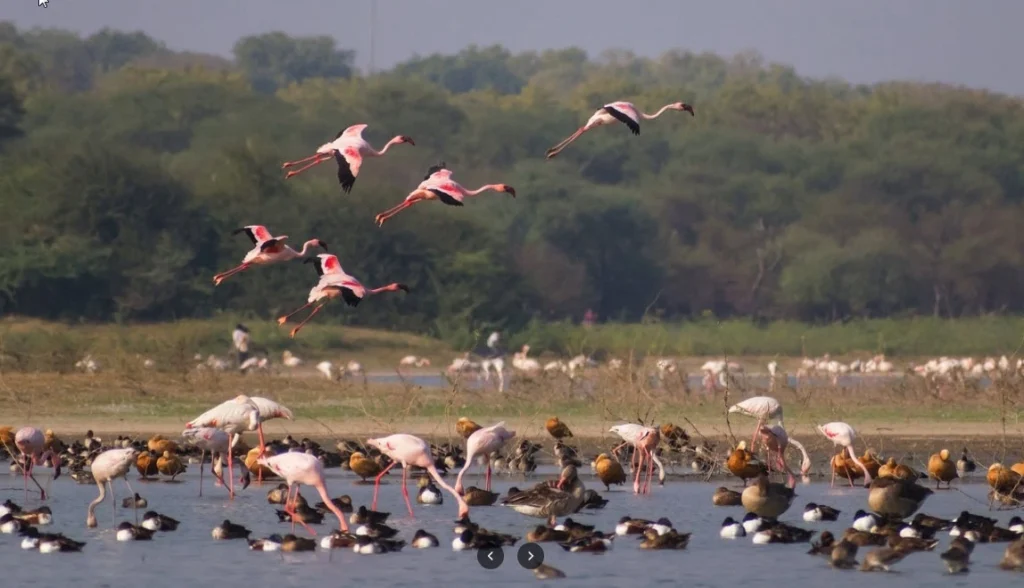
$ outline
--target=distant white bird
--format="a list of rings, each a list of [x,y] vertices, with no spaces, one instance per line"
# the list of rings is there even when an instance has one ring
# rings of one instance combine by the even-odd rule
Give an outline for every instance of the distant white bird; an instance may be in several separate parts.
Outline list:
[[[265,370],[269,368],[269,359],[264,356],[252,356],[254,357],[247,358],[239,367],[240,372],[244,374],[258,370]]]
[[[364,373],[362,364],[354,360],[350,360],[345,367],[345,373],[349,375],[360,375]]]
[[[235,349],[240,353],[248,353],[250,340],[250,333],[248,328],[241,324],[237,324],[232,333],[232,339]]]
[[[625,124],[634,135],[640,135],[640,126],[639,121],[643,119],[650,120],[657,118],[666,111],[672,110],[689,112],[693,117],[694,113],[692,106],[682,102],[669,103],[653,114],[642,113],[633,103],[622,101],[607,104],[595,112],[584,125],[558,144],[547,150],[546,157],[549,159],[555,156],[586,132],[597,127],[616,124],[617,122]]]
[[[529,345],[523,345],[520,351],[513,354],[512,365],[513,369],[532,374],[539,372],[541,369],[541,365],[537,360],[527,357],[530,348]]]
[[[100,367],[98,363],[92,358],[91,354],[86,354],[82,359],[76,362],[75,367],[90,374],[95,373]]]
[[[302,164],[306,164],[298,169],[290,171],[286,174],[286,180],[332,158],[337,162],[337,176],[343,192],[350,193],[362,166],[364,157],[381,157],[393,146],[406,143],[415,147],[415,143],[411,137],[403,135],[394,136],[379,152],[371,146],[362,135],[368,124],[356,124],[339,131],[334,140],[319,147],[313,155],[299,160],[283,163],[285,169]]]
[[[317,371],[324,375],[327,379],[331,380],[335,380],[335,375],[333,365],[330,361],[325,360],[318,363],[316,367]]]
[[[282,354],[282,363],[287,367],[293,368],[299,366],[304,362],[296,356],[294,356],[290,350],[285,350]]]
[[[468,371],[474,371],[479,369],[479,364],[468,359],[470,355],[467,351],[462,357],[458,357],[453,359],[447,370],[450,373],[456,373]]]
[[[431,362],[428,358],[415,356],[416,355],[409,355],[404,357],[400,360],[399,365],[405,367],[420,367],[429,366]]]

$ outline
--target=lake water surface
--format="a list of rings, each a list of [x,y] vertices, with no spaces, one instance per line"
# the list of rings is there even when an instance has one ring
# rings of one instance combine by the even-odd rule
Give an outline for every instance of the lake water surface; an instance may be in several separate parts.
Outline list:
[[[97,495],[96,485],[79,485],[63,477],[51,484],[54,524],[42,529],[89,542],[80,554],[44,554],[22,551],[17,536],[0,535],[1,586],[136,586],[148,588],[179,588],[186,586],[332,586],[356,583],[366,586],[450,586],[543,584],[516,563],[517,547],[505,548],[504,564],[495,571],[482,569],[474,552],[453,552],[450,545],[456,508],[449,495],[442,506],[415,506],[416,519],[408,518],[395,475],[382,487],[378,509],[393,512],[391,523],[407,541],[418,527],[426,529],[441,538],[441,548],[421,550],[406,547],[401,553],[362,557],[347,550],[291,554],[250,552],[245,541],[213,541],[210,530],[225,518],[248,526],[256,538],[290,531],[290,525],[277,522],[274,505],[266,503],[266,491],[276,483],[254,484],[230,503],[224,490],[204,479],[204,497],[198,498],[198,466],[191,465],[183,483],[139,482],[133,470],[128,479],[154,510],[181,520],[178,532],[158,533],[152,542],[116,542],[110,498],[96,509],[100,527],[88,530],[84,525],[87,503]],[[712,507],[711,494],[720,483],[670,482],[643,497],[618,489],[602,494],[611,501],[605,509],[580,514],[575,519],[610,532],[622,515],[653,519],[667,516],[678,530],[694,533],[686,551],[641,551],[633,537],[617,537],[613,550],[604,554],[565,553],[557,544],[544,543],[545,562],[566,572],[567,579],[542,583],[563,586],[646,586],[665,582],[689,587],[759,586],[768,581],[781,586],[855,586],[867,581],[883,581],[888,588],[937,585],[988,586],[1021,578],[996,568],[1006,544],[979,544],[974,553],[970,575],[950,578],[937,554],[950,543],[944,532],[935,553],[915,553],[893,568],[899,572],[880,577],[830,569],[823,558],[806,555],[808,545],[753,545],[749,538],[726,541],[717,535],[724,516],[743,517],[743,508]],[[812,484],[798,486],[795,504],[782,520],[801,526],[840,534],[850,523],[855,510],[866,507],[866,489]],[[986,484],[965,484],[950,491],[939,491],[926,502],[922,512],[951,519],[964,509],[985,514]],[[471,518],[486,528],[522,536],[540,520],[530,519],[501,506],[472,508]],[[350,474],[330,469],[327,485],[332,495],[349,494],[357,506],[371,501],[373,486],[356,484]],[[807,501],[827,504],[843,511],[837,523],[804,523],[800,515]],[[39,505],[37,493],[25,502],[20,476],[0,479],[0,501],[10,498],[28,509]],[[123,480],[116,483],[117,521],[133,519],[131,509],[121,509],[120,499],[128,495]],[[524,488],[537,481],[496,477],[493,489],[503,492],[512,484]],[[333,529],[337,521],[325,518],[325,524],[313,526],[321,536]],[[988,513],[1005,525],[1012,512]],[[311,504],[318,501],[311,488],[302,487]],[[589,487],[600,487],[587,477]]]

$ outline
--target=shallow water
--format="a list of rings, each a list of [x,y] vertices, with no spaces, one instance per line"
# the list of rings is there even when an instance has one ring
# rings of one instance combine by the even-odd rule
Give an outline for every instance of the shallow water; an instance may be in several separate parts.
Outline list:
[[[175,587],[186,585],[253,586],[339,585],[355,581],[374,586],[471,585],[484,582],[505,585],[539,582],[516,562],[517,547],[506,548],[503,566],[491,572],[478,565],[475,552],[453,552],[450,545],[456,508],[449,495],[443,506],[414,505],[416,519],[407,517],[396,475],[382,487],[378,509],[393,512],[391,524],[401,529],[400,536],[408,541],[417,527],[426,529],[441,538],[441,548],[424,550],[405,548],[401,553],[361,557],[348,550],[291,554],[251,552],[244,541],[213,541],[209,532],[226,517],[251,529],[254,537],[288,532],[290,525],[280,523],[264,496],[275,483],[254,484],[232,502],[226,501],[226,491],[204,480],[204,497],[198,498],[198,469],[192,464],[182,483],[140,482],[132,471],[129,482],[149,502],[150,508],[181,520],[178,532],[158,533],[152,542],[116,542],[112,528],[115,524],[109,499],[96,509],[101,528],[88,530],[84,525],[86,506],[96,495],[95,485],[79,485],[64,477],[52,483],[51,507],[56,523],[42,529],[89,542],[81,554],[43,554],[21,551],[17,536],[0,535],[0,565],[6,586],[53,586],[57,585]],[[742,517],[742,508],[712,507],[711,494],[720,483],[670,482],[644,497],[619,488],[602,494],[611,501],[605,509],[580,514],[575,519],[611,532],[622,515],[654,519],[666,515],[680,531],[694,533],[686,551],[645,551],[637,548],[638,539],[618,536],[613,550],[604,554],[567,554],[557,544],[544,543],[545,561],[568,574],[557,586],[625,586],[670,582],[696,586],[754,586],[769,580],[784,586],[796,583],[851,585],[868,579],[859,572],[832,571],[822,558],[806,555],[808,545],[753,545],[749,539],[721,540],[717,533],[724,516]],[[1015,577],[996,568],[1006,544],[980,544],[975,551],[970,575],[949,579],[938,555],[950,541],[943,532],[937,552],[913,554],[893,568],[899,571],[884,578],[888,586],[924,586],[938,581],[955,585],[989,585]],[[856,509],[866,507],[866,489],[812,484],[798,486],[795,504],[782,520],[801,526],[840,533],[849,525]],[[961,490],[939,491],[928,499],[923,512],[951,519],[964,509],[984,513],[987,485],[966,483]],[[522,535],[538,522],[500,506],[472,508],[472,519],[489,529]],[[350,474],[330,469],[327,484],[332,495],[349,494],[357,506],[371,501],[373,486],[356,484]],[[807,501],[827,504],[843,511],[837,523],[804,523],[800,515]],[[20,478],[0,479],[0,501],[9,497],[28,509],[39,505],[37,493],[25,502]],[[123,481],[116,482],[117,522],[132,519],[132,510],[120,508],[120,500],[129,494]],[[493,488],[504,493],[509,486],[527,487],[537,480],[497,478]],[[325,524],[312,526],[323,536],[337,523],[327,518]],[[1013,513],[998,512],[993,515],[1004,525]],[[305,486],[302,492],[312,504],[320,500]],[[588,487],[600,487],[587,477]],[[468,485],[482,480],[467,479]]]

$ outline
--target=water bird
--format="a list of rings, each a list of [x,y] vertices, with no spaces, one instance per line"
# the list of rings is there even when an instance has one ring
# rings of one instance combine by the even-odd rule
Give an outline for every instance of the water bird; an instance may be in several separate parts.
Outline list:
[[[281,546],[281,551],[288,552],[293,552],[314,551],[316,548],[316,541],[312,539],[298,537],[293,534],[287,534],[282,537]]]
[[[439,505],[443,504],[443,496],[433,481],[428,478],[421,477],[418,482],[417,503],[428,505]]]
[[[213,538],[217,540],[247,539],[252,532],[243,526],[233,523],[226,518],[222,523],[214,528],[211,533]]]
[[[823,531],[819,536],[818,541],[811,541],[811,547],[807,553],[811,555],[818,555],[827,557],[831,556],[832,551],[836,544],[834,536],[830,531]]]
[[[381,512],[368,509],[364,506],[361,506],[350,515],[350,522],[355,525],[378,524],[384,524],[390,515],[390,512]]]
[[[959,476],[963,477],[967,474],[972,473],[977,470],[975,461],[969,458],[968,455],[967,448],[963,447],[961,458],[956,462],[956,469]]]
[[[46,526],[52,524],[53,518],[51,509],[47,506],[42,506],[35,509],[29,510],[22,510],[18,512],[11,513],[13,517],[27,524],[32,525]]]
[[[205,454],[210,451],[211,455],[211,471],[220,483],[224,484],[223,478],[219,472],[226,453],[231,452],[231,437],[224,431],[215,427],[199,427],[183,430],[182,437],[200,449],[199,468],[200,472],[199,495],[202,496],[203,479]],[[212,458],[216,453],[216,461]],[[268,501],[270,496],[271,490],[268,494]]]
[[[486,184],[474,190],[467,189],[451,178],[452,171],[443,163],[433,166],[428,171],[428,176],[399,204],[375,216],[375,222],[379,227],[403,210],[423,201],[439,200],[444,204],[451,206],[463,206],[465,198],[469,196],[474,196],[489,190],[501,193],[506,193],[515,198],[517,193],[514,188],[507,184]]]
[[[870,545],[879,546],[885,546],[888,540],[887,535],[870,531],[861,531],[851,527],[844,530],[843,538],[861,547]]]
[[[157,470],[163,475],[170,477],[170,481],[174,481],[175,477],[185,472],[186,467],[179,457],[175,455],[170,451],[164,451],[162,455],[157,460]]]
[[[555,440],[574,437],[573,436],[572,432],[566,424],[561,422],[557,416],[548,419],[545,424],[546,430]]]
[[[757,419],[751,442],[751,449],[756,449],[756,441],[762,426],[766,424],[770,419],[777,419],[778,424],[782,424],[783,418],[783,409],[781,404],[777,399],[767,396],[755,396],[742,401],[731,406],[728,410],[728,414],[740,414]]]
[[[371,508],[375,508],[379,486],[380,477],[397,464],[401,464],[403,469],[401,488],[410,515],[414,515],[408,495],[406,484],[409,467],[417,467],[425,469],[438,485],[454,497],[458,506],[458,514],[460,518],[468,514],[469,508],[459,493],[441,478],[432,458],[429,444],[420,438],[406,434],[395,434],[385,437],[367,440],[367,445],[377,449],[390,458],[393,462],[375,479],[374,496]]]
[[[96,506],[105,500],[106,493],[105,484],[109,487],[112,499],[112,507],[114,507],[114,500],[113,479],[122,478],[131,493],[135,495],[127,478],[127,473],[132,464],[136,462],[138,451],[133,448],[123,448],[106,450],[96,456],[91,465],[91,470],[99,490],[99,496],[89,504],[87,511],[87,526],[91,528],[98,526],[94,513]],[[137,506],[134,512],[137,518]]]
[[[817,430],[836,445],[841,447],[847,451],[855,464],[859,466],[864,473],[865,477],[865,488],[869,485],[873,479],[866,467],[856,455],[853,449],[853,443],[857,436],[856,430],[851,426],[844,422],[831,422],[824,425],[817,426]],[[832,478],[830,483],[830,487],[834,487],[835,471],[833,470]],[[851,478],[850,482],[851,488],[853,484]]]
[[[760,528],[753,534],[752,541],[755,544],[760,544],[779,543],[788,544],[802,542],[808,542],[815,532],[775,521],[762,521]]]
[[[1009,520],[1008,525],[1009,530],[1020,534],[1024,534],[1024,519],[1016,515]]]
[[[10,499],[6,499],[0,506],[0,516],[21,512],[22,508]]]
[[[348,526],[344,516],[340,510],[333,504],[325,486],[322,463],[314,455],[292,451],[273,456],[263,456],[258,459],[259,463],[269,468],[276,474],[284,479],[289,488],[294,488],[297,494],[299,484],[312,486],[316,489],[327,507],[338,518],[342,531],[348,531]],[[294,499],[290,506],[286,500],[285,512],[291,515],[293,524],[299,521],[311,534],[315,534],[308,526],[304,520],[308,517],[315,517],[312,513],[316,513],[322,521],[323,515],[314,509],[303,509],[302,520],[297,519],[297,509],[300,505]]]
[[[558,480],[554,485],[544,482],[537,485],[533,488],[510,497],[503,501],[502,505],[507,506],[524,515],[542,518],[548,518],[551,525],[555,524],[556,518],[574,513],[581,502],[585,488],[578,476],[575,466],[570,465],[563,469]]]
[[[760,529],[763,519],[756,514],[748,511],[744,516],[741,522],[746,532],[750,534],[757,532]]]
[[[123,521],[117,526],[116,541],[123,541],[151,540],[153,536],[154,532],[137,525],[133,525],[131,522]]]
[[[356,542],[353,546],[353,552],[360,554],[377,554],[400,551],[405,544],[405,540],[376,539],[365,536],[360,536],[356,538]]]
[[[491,456],[498,452],[512,439],[516,437],[516,431],[506,429],[503,421],[493,425],[475,430],[467,438],[465,463],[460,470],[456,480],[455,491],[459,493],[463,492],[462,480],[464,475],[474,463],[477,456],[484,456],[486,463],[486,469],[484,490],[491,491],[491,475],[492,471]]]
[[[999,565],[1000,569],[1015,571],[1020,571],[1024,570],[1024,539],[1018,539],[1007,545],[1002,559]]]
[[[363,123],[350,126],[338,132],[333,140],[320,146],[313,155],[302,159],[286,162],[282,166],[283,170],[302,164],[306,164],[298,169],[289,171],[286,175],[286,180],[332,158],[336,161],[338,181],[343,192],[350,194],[362,166],[364,157],[382,157],[394,145],[407,144],[415,146],[413,139],[406,135],[397,135],[390,140],[378,151],[363,138],[362,134],[368,125]]]
[[[398,531],[397,529],[382,523],[370,523],[358,526],[354,534],[357,536],[368,536],[374,538],[389,539],[397,535]]]
[[[620,518],[615,528],[616,535],[638,535],[643,533],[648,526],[652,524],[652,521],[644,519],[636,519],[627,515]]]
[[[679,533],[673,529],[666,533],[660,534],[653,528],[648,528],[644,533],[644,539],[639,543],[639,548],[644,549],[685,549],[688,545],[691,533]]]
[[[52,462],[54,472],[53,479],[57,479],[61,473],[61,458],[50,449],[46,449],[44,433],[35,427],[24,427],[15,432],[14,443],[22,458],[26,497],[28,489],[27,483],[30,478],[40,491],[40,500],[46,500],[46,492],[35,478],[32,472],[33,468],[48,462]]]
[[[665,477],[664,467],[657,455],[656,450],[660,442],[660,429],[629,423],[612,426],[608,432],[616,433],[624,442],[611,451],[614,455],[622,446],[629,445],[633,447],[633,453],[638,459],[636,466],[636,474],[633,486],[635,494],[650,492],[650,483],[653,473],[653,469],[656,464],[659,472],[659,483],[663,485]],[[642,489],[639,481],[645,461],[647,462],[647,475]]]
[[[775,519],[787,511],[796,495],[794,491],[795,481],[792,475],[788,475],[787,484],[769,482],[766,474],[762,473],[758,478],[757,483],[744,489],[741,497],[743,505],[746,510],[766,519]]]
[[[918,510],[926,499],[934,492],[930,489],[919,485],[915,482],[901,480],[894,478],[881,476],[871,481],[868,499],[868,506],[875,512],[882,515],[904,518],[908,517]]]
[[[890,548],[906,552],[927,551],[933,550],[940,542],[936,539],[925,539],[913,537],[904,537],[897,535],[889,534],[887,543]]]
[[[950,458],[950,453],[948,449],[942,449],[939,453],[931,455],[928,462],[927,467],[929,477],[936,481],[936,489],[939,489],[939,484],[944,482],[949,486],[953,480],[958,477],[956,465]]]
[[[271,504],[285,504],[289,490],[288,484],[280,483],[275,487],[267,491],[267,502]]]
[[[495,504],[500,495],[499,493],[487,491],[470,485],[465,491],[463,497],[467,505],[472,506],[490,506]]]
[[[437,547],[439,546],[439,542],[438,538],[422,529],[417,529],[411,542],[411,547],[419,549]]]
[[[606,490],[610,490],[610,485],[623,485],[626,481],[626,476],[623,467],[618,461],[613,459],[606,453],[600,453],[594,461],[594,468],[597,478],[606,486]]]
[[[566,577],[565,573],[558,569],[546,564],[542,564],[534,569],[533,572],[536,578],[540,580],[545,580],[562,578]]]
[[[546,153],[546,158],[553,158],[584,133],[594,128],[619,123],[624,124],[635,136],[640,134],[640,120],[654,120],[664,113],[671,110],[676,111],[689,112],[693,117],[694,113],[692,106],[683,102],[675,102],[667,104],[653,114],[642,113],[632,102],[616,101],[605,105],[594,113],[587,122],[568,137],[556,145],[548,149]]]
[[[955,537],[951,542],[949,548],[944,552],[940,556],[948,571],[951,574],[967,573],[969,570],[970,556],[974,548],[974,542],[962,537]]]
[[[813,502],[807,504],[804,509],[803,518],[807,522],[830,521],[837,521],[841,511],[825,505],[819,505]]]
[[[382,469],[381,465],[376,461],[367,457],[363,452],[353,452],[350,456],[348,462],[350,470],[358,476],[359,476],[362,482],[366,482],[368,478],[374,478],[381,473]]]
[[[721,525],[720,536],[722,538],[728,539],[744,537],[746,536],[746,532],[742,524],[742,523],[737,522],[731,517],[726,517]]]
[[[747,450],[745,441],[740,441],[730,454],[726,461],[726,468],[735,476],[741,478],[745,487],[748,481],[768,472],[767,466],[758,460],[751,452]]]
[[[346,495],[340,495],[342,496],[332,498],[331,501],[342,513],[349,513],[353,512],[353,504],[350,496]],[[322,512],[325,512],[329,510],[325,502],[321,501],[321,502],[316,503],[315,507]],[[301,502],[305,500],[300,500]]]
[[[303,258],[307,255],[311,248],[319,247],[327,251],[327,244],[316,238],[308,240],[304,243],[301,251],[297,251],[284,243],[288,235],[273,236],[265,226],[259,225],[249,225],[232,231],[233,236],[244,232],[254,245],[253,249],[246,253],[241,264],[229,270],[216,274],[213,278],[214,285],[218,286],[229,277],[249,269],[255,265],[266,265]],[[159,455],[163,452],[150,449]]]
[[[727,488],[723,486],[716,489],[713,495],[713,504],[716,506],[741,506],[742,502],[741,493]]]
[[[322,538],[320,542],[321,548],[326,550],[333,549],[349,548],[356,544],[357,537],[353,533],[336,530],[332,533]]]
[[[460,417],[455,424],[456,432],[465,439],[467,439],[475,432],[482,428],[480,425],[465,417]]]
[[[831,567],[838,569],[852,569],[858,565],[856,558],[858,546],[844,539],[843,539],[835,543],[829,555]]]
[[[609,501],[601,496],[598,492],[592,489],[587,489],[584,493],[583,500],[577,512],[583,509],[602,509],[607,505]]]
[[[145,480],[151,477],[155,476],[159,473],[157,468],[155,456],[147,450],[139,453],[136,459],[135,465],[141,479]]]
[[[881,547],[869,551],[865,556],[864,561],[861,567],[861,571],[869,572],[874,571],[882,571],[889,572],[891,566],[903,559],[909,553],[887,547]]]
[[[197,429],[207,427],[213,427],[221,429],[231,438],[245,431],[257,431],[259,438],[259,447],[261,455],[265,450],[266,446],[261,425],[261,415],[259,407],[251,397],[244,395],[239,395],[234,398],[224,402],[210,409],[186,424],[186,429]],[[227,451],[228,471],[227,481],[229,490],[229,498],[233,499],[235,494],[233,486],[233,451]]]
[[[852,526],[855,529],[869,532],[877,526],[881,524],[882,520],[879,516],[865,511],[861,509],[858,509],[855,514]]]
[[[20,520],[15,518],[11,513],[0,516],[0,533],[7,534],[11,534],[18,533],[30,525]]]
[[[614,536],[606,536],[602,533],[597,531],[590,535],[584,536],[565,542],[559,544],[564,550],[574,553],[603,553],[611,549],[613,545]]]
[[[144,513],[141,525],[144,528],[153,531],[160,531],[165,532],[177,530],[180,522],[172,517],[160,514],[154,511],[148,511]]]
[[[146,508],[148,505],[148,501],[142,497],[136,492],[132,497],[127,497],[122,500],[122,508]]]
[[[247,542],[250,550],[255,551],[280,551],[282,547],[282,543],[283,539],[281,535],[277,534],[273,534],[263,539],[248,539]]]

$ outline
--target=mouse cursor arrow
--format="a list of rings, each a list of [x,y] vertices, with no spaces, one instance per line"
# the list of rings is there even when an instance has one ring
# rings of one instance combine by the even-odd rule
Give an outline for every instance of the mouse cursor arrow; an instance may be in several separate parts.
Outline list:
[[[38,6],[43,7],[48,7],[48,4],[49,0],[38,0]]]

